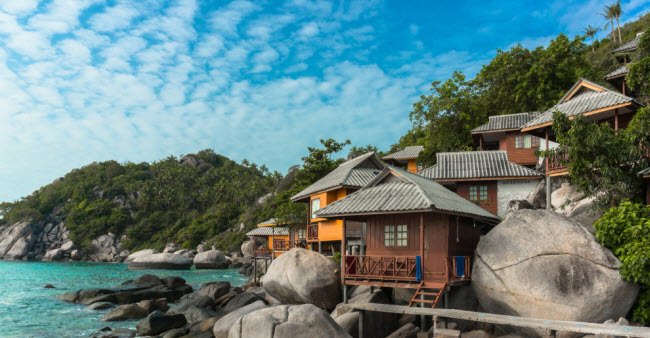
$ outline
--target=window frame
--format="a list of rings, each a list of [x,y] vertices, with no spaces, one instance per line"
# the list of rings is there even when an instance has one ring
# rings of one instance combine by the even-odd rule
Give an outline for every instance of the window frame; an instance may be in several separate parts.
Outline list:
[[[384,238],[383,245],[384,247],[399,248],[405,248],[409,246],[408,224],[384,224]]]
[[[317,218],[315,215],[316,212],[321,209],[321,204],[320,197],[310,201],[310,215],[311,219],[313,219]],[[318,208],[314,210],[314,203],[317,202],[318,204]]]
[[[469,188],[469,200],[473,202],[487,202],[488,200],[488,194],[489,190],[487,185],[471,185]]]
[[[523,135],[520,135],[515,137],[515,148],[518,149],[523,149]]]

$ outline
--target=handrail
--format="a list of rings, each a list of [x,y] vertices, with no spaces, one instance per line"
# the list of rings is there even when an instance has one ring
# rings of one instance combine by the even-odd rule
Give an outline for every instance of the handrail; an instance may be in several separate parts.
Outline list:
[[[275,239],[273,242],[273,248],[276,250],[282,251],[286,251],[290,250],[291,246],[291,244],[289,241],[282,239]]]
[[[564,160],[564,162],[568,161],[568,154],[555,154],[552,156],[547,158],[548,164],[548,169],[550,170],[554,170],[563,169],[568,167],[568,165],[562,163]]]
[[[377,279],[400,280],[411,280],[416,281],[416,256],[384,256],[362,255],[345,255],[345,269],[344,273],[346,277],[360,277]]]
[[[471,262],[472,256],[452,256],[447,258],[448,275],[450,280],[466,280],[470,279],[471,275]],[[461,258],[463,263],[462,270],[462,275],[458,274],[459,267],[458,264],[458,258]]]
[[[307,239],[310,240],[318,240],[318,224],[311,224],[307,226]]]

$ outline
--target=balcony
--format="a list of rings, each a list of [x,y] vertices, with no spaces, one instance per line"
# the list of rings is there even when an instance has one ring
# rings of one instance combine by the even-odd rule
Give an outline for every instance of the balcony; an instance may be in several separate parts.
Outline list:
[[[547,174],[550,174],[567,171],[568,167],[567,163],[568,159],[568,154],[554,154],[553,156],[546,158],[547,162],[546,169]]]
[[[356,279],[360,278],[370,280],[410,281],[417,282],[416,269],[416,256],[391,256],[345,255],[345,269],[344,274],[345,278],[352,278]]]
[[[470,280],[471,270],[471,256],[455,256],[447,258],[447,270],[448,280],[452,282],[459,281]]]
[[[272,251],[268,248],[260,245],[261,246],[256,246],[254,249],[254,255],[258,257],[272,256],[271,255]]]
[[[318,241],[318,224],[312,224],[307,226],[307,240],[310,241]]]
[[[275,239],[273,242],[273,247],[275,250],[276,251],[287,251],[291,249],[291,242],[286,240],[280,239]]]

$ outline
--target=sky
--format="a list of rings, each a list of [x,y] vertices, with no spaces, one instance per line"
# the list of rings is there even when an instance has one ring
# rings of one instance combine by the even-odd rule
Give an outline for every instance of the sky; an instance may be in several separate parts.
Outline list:
[[[604,19],[597,14],[608,1],[441,1],[421,0],[399,1],[361,0],[320,1],[300,0],[275,1],[41,0],[0,0],[0,201],[11,201],[26,195],[77,167],[104,160],[140,162],[187,154],[210,148],[238,162],[245,159],[284,173],[322,139],[351,140],[353,145],[373,144],[385,150],[410,128],[409,111],[420,95],[428,94],[431,81],[447,79],[455,69],[473,77],[496,53],[497,49],[507,49],[519,43],[530,48],[546,44],[559,33],[578,35],[587,24],[604,27]],[[624,22],[633,20],[650,9],[650,0],[622,1]]]

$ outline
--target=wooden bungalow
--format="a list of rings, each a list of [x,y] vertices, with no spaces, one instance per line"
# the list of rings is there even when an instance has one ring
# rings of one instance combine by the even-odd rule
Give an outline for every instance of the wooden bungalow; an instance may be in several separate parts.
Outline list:
[[[307,241],[313,250],[317,248],[320,253],[341,252],[342,230],[342,221],[334,219],[331,220],[316,216],[316,211],[344,197],[361,188],[369,182],[385,167],[373,151],[347,161],[319,180],[291,198],[293,202],[309,203],[307,219]],[[362,249],[365,244],[361,235],[363,227],[362,222],[349,226],[349,234]]]
[[[615,88],[620,91],[623,95],[627,95],[631,97],[635,97],[635,95],[626,84],[626,79],[628,72],[627,66],[633,59],[633,54],[636,53],[640,38],[643,33],[641,32],[636,35],[635,39],[629,41],[612,51],[617,60],[622,66],[604,76],[604,80],[611,84]]]
[[[481,151],[488,150],[499,150],[506,151],[509,161],[520,165],[529,166],[534,166],[538,163],[538,159],[534,152],[539,148],[540,142],[540,138],[520,131],[521,127],[541,114],[540,112],[517,113],[516,114],[489,116],[489,122],[470,131],[475,143]]]
[[[505,219],[508,201],[527,199],[537,186],[544,175],[540,172],[509,161],[509,152],[496,150],[498,151],[477,151],[436,153],[437,164],[422,171],[419,175],[436,181],[466,199]]]
[[[381,287],[406,288],[417,289],[409,304],[436,307],[441,295],[452,286],[469,282],[473,255],[482,232],[498,222],[500,218],[451,191],[434,181],[393,166],[388,166],[368,184],[361,189],[316,211],[317,217],[333,220],[342,220],[341,234],[346,233],[347,224],[352,221],[367,223],[365,235],[367,253],[360,255],[348,255],[344,249],[342,260],[342,277],[345,299],[348,285],[367,285]],[[347,237],[343,237],[345,247],[347,247]]]
[[[645,201],[647,205],[650,205],[650,168],[646,168],[645,170],[641,171],[638,175],[643,179],[645,186]]]
[[[257,228],[247,233],[247,236],[253,240],[255,244],[254,252],[255,256],[276,257],[292,248],[297,247],[307,248],[306,235],[306,227],[292,227],[278,226],[276,220],[272,218],[257,225]]]
[[[409,146],[399,151],[383,156],[382,160],[391,165],[401,168],[405,169],[412,173],[416,173],[420,171],[424,168],[422,164],[417,162],[418,155],[424,150],[423,146]]]
[[[566,115],[571,119],[579,115],[583,116],[589,121],[600,123],[608,123],[616,130],[626,128],[636,112],[641,105],[631,97],[622,94],[608,89],[585,79],[580,79],[560,100],[557,104],[534,119],[522,126],[521,132],[544,138],[544,149],[549,149],[549,142],[556,141],[552,127],[553,121],[553,113],[557,111]],[[568,167],[557,158],[551,158],[546,161],[546,173],[548,177],[567,175]]]

